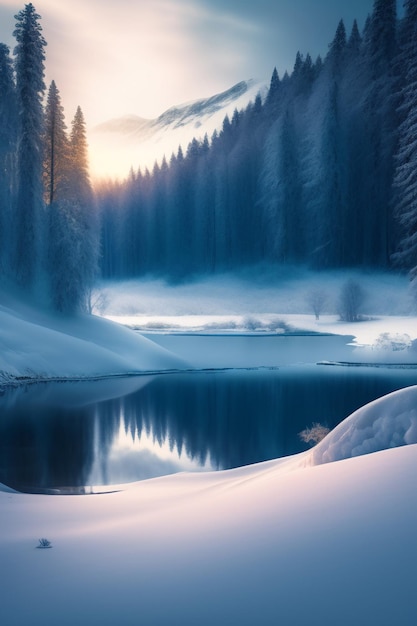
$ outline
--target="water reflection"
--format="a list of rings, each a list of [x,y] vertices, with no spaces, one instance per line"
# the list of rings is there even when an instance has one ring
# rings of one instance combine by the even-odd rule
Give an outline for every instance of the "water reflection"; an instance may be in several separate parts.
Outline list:
[[[359,406],[394,389],[417,383],[417,373],[413,371],[329,368],[312,365],[265,371],[199,373],[113,380],[94,383],[49,383],[6,392],[0,400],[0,482],[19,490],[34,491],[45,489],[78,488],[87,485],[108,485],[144,479],[185,470],[232,468],[294,453],[305,449],[297,434],[315,420],[333,427]]]

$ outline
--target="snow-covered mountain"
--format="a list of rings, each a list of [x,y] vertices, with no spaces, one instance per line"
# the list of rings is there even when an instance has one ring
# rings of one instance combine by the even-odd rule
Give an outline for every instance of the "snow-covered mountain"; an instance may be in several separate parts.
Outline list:
[[[184,149],[194,137],[202,139],[207,132],[209,138],[213,132],[220,129],[226,114],[232,116],[235,109],[241,110],[260,93],[264,96],[267,90],[267,85],[253,80],[239,82],[229,89],[216,95],[171,107],[155,119],[147,119],[134,115],[128,115],[107,121],[93,128],[89,136],[91,172],[94,179],[110,177],[126,178],[131,167],[135,169],[147,167],[151,169],[156,160],[160,162],[165,154],[168,161],[172,153],[178,150],[180,144]]]

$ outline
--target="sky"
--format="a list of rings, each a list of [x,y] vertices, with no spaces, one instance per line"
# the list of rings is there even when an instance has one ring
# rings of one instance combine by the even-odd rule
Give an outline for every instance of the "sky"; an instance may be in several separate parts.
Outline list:
[[[146,118],[154,118],[171,106],[218,93],[245,79],[269,80],[275,65],[281,76],[285,70],[292,70],[297,49],[304,54],[310,52],[314,60],[319,53],[324,57],[339,21],[342,17],[349,32],[355,17],[362,29],[368,13],[372,10],[373,0],[246,0],[58,0],[34,0],[33,4],[40,15],[43,34],[48,44],[46,51],[46,82],[55,81],[60,92],[67,120],[71,120],[79,104],[89,126],[128,114],[134,114]],[[0,0],[0,41],[14,47],[14,15],[24,7],[24,2],[13,0]]]

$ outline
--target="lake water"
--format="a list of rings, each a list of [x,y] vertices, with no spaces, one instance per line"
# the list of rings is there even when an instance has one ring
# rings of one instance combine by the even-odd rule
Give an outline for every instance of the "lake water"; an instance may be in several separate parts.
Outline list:
[[[417,371],[370,368],[352,368],[300,365],[273,369],[190,373],[116,379],[80,383],[43,383],[4,391],[0,399],[0,482],[19,490],[31,492],[59,490],[63,493],[75,493],[91,486],[112,485],[178,472],[231,468],[300,452],[308,447],[300,439],[298,433],[316,421],[332,428],[358,407],[393,390],[417,383]]]

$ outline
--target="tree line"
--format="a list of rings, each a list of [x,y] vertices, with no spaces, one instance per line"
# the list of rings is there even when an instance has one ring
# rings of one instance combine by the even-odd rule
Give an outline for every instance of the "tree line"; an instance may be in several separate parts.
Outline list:
[[[395,0],[374,0],[373,10],[361,33],[355,20],[349,34],[341,20],[324,59],[297,53],[292,73],[281,76],[274,69],[266,97],[259,96],[244,109],[225,117],[221,130],[202,140],[195,139],[185,148],[156,164],[152,171],[133,170],[124,182],[102,184],[94,194],[89,180],[85,121],[79,107],[68,132],[59,91],[53,80],[47,92],[44,81],[45,45],[39,16],[31,2],[16,15],[14,56],[5,44],[0,44],[0,267],[2,284],[15,284],[62,312],[88,311],[91,291],[98,269],[104,278],[121,279],[150,274],[181,280],[194,274],[229,271],[262,262],[285,264],[303,263],[318,269],[342,267],[405,267],[417,284],[417,2],[404,0],[405,16],[398,20]]]
[[[44,82],[45,42],[40,23],[40,18],[31,2],[15,16],[16,24],[14,34],[16,45],[12,59],[8,46],[0,43],[0,267],[2,284],[17,285],[22,290],[59,311],[67,313],[87,310],[90,295],[97,268],[99,233],[98,216],[88,172],[86,129],[82,111],[78,106],[68,134],[59,92],[54,81],[50,85],[44,106],[46,87]]]
[[[410,268],[417,267],[417,126],[416,90],[417,52],[417,2],[406,0],[404,18],[398,19],[395,0],[376,0],[361,33],[355,21],[349,34],[341,20],[324,59],[298,53],[292,73],[279,77],[275,68],[266,98],[257,97],[247,108],[225,117],[221,131],[200,141],[195,139],[186,148],[154,165],[153,171],[132,170],[125,182],[101,186],[98,198],[102,219],[102,244],[101,271],[105,278],[123,278],[155,273],[178,280],[197,273],[220,272],[259,262],[292,264],[302,263],[318,269],[355,266],[386,268],[396,264]]]

